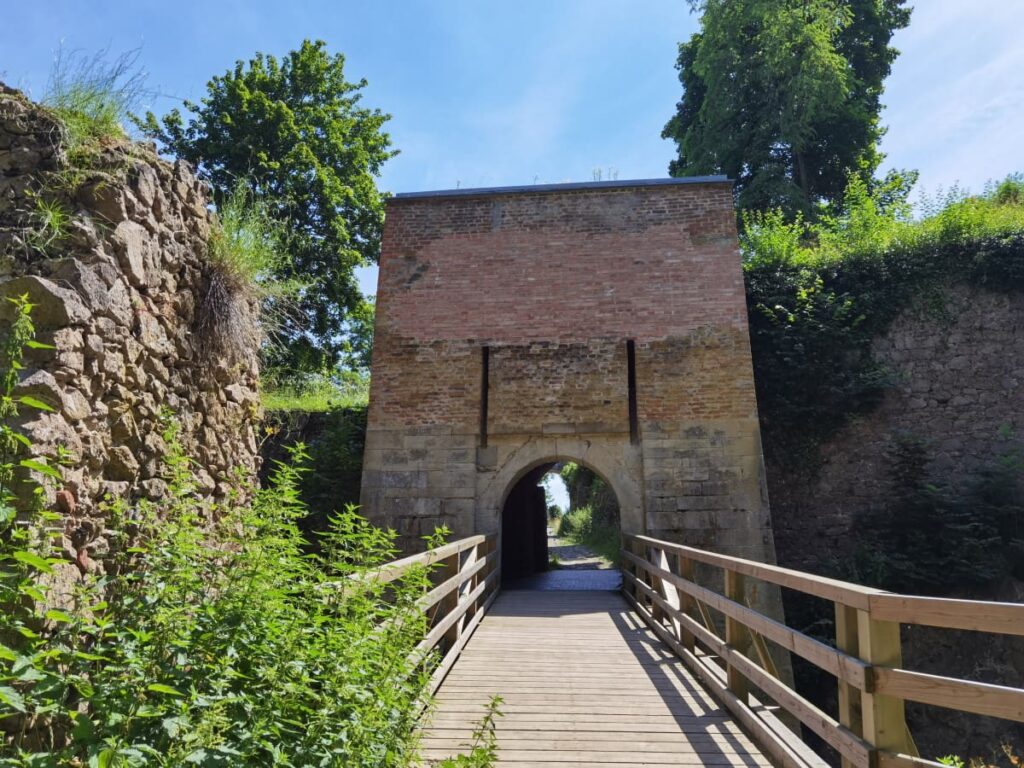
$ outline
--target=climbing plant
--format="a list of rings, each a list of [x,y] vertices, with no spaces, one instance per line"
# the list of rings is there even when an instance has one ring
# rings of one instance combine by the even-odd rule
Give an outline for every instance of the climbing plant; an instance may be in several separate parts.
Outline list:
[[[930,206],[923,218],[911,218],[906,200],[909,184],[897,175],[872,189],[856,178],[849,183],[844,211],[812,224],[800,218],[788,222],[779,211],[747,216],[741,238],[755,375],[766,450],[777,460],[813,468],[816,445],[854,416],[876,405],[891,379],[872,354],[871,343],[902,312],[915,306],[941,314],[942,288],[960,281],[1003,292],[1024,290],[1024,178],[1012,176],[975,197],[954,192]]]

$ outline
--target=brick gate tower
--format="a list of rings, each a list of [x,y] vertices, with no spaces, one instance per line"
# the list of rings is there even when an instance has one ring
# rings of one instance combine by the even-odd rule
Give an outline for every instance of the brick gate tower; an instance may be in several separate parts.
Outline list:
[[[505,503],[517,481],[560,460],[580,462],[604,478],[618,498],[622,529],[769,562],[774,559],[751,362],[745,300],[730,182],[719,177],[441,191],[397,195],[388,202],[379,276],[375,341],[362,489],[362,512],[376,523],[397,529],[407,549],[423,546],[420,537],[444,523],[457,535],[499,532]]]

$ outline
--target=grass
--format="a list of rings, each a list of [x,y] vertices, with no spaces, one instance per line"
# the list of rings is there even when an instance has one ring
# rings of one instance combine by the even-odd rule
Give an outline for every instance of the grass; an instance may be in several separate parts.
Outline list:
[[[106,141],[123,139],[127,136],[124,126],[146,93],[145,86],[146,75],[138,66],[139,50],[129,51],[109,60],[105,49],[89,57],[80,52],[61,49],[55,59],[47,89],[42,101],[58,116],[66,130],[65,145],[72,160]]]
[[[325,412],[340,408],[349,408],[366,406],[368,402],[369,388],[369,377],[352,377],[348,379],[339,379],[334,377],[314,376],[299,384],[287,384],[269,388],[262,394],[262,403],[265,410],[276,412]]]
[[[561,517],[557,529],[557,535],[570,541],[574,544],[584,546],[614,565],[618,563],[621,535],[618,526],[600,525],[594,523],[592,508],[588,506],[582,506],[567,513]]]
[[[293,312],[296,298],[305,286],[300,281],[283,280],[278,277],[289,261],[285,234],[280,224],[274,221],[263,204],[253,199],[243,181],[217,208],[218,224],[211,233],[209,244],[209,271],[207,285],[199,307],[197,333],[209,348],[218,352],[254,349],[276,340],[275,330],[283,325],[288,315]]]
[[[45,254],[53,246],[58,244],[67,236],[72,216],[61,202],[40,195],[35,197],[34,209],[31,214],[32,228],[28,239],[30,246]]]

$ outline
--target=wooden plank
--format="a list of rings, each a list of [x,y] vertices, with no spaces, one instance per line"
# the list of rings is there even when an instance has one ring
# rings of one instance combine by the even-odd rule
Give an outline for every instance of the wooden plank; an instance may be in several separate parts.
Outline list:
[[[719,638],[690,620],[692,630],[700,641],[711,647],[713,651],[727,661],[728,665],[760,688],[790,713],[857,766],[867,766],[870,761],[870,746],[856,735],[841,727],[840,723],[815,706]],[[737,697],[737,702],[746,707],[745,702]]]
[[[956,629],[1024,636],[1024,604],[924,597],[884,593],[870,597],[868,609],[872,618],[878,620]]]
[[[886,593],[882,591],[847,582],[809,574],[803,572],[740,558],[723,555],[642,536],[630,535],[626,538],[642,544],[661,547],[667,552],[671,552],[693,560],[724,569],[730,569],[738,573],[802,592],[863,609],[867,609],[870,597]]]
[[[495,694],[504,696],[503,715],[498,721],[499,765],[561,766],[640,765],[697,765],[769,768],[770,762],[721,707],[615,593],[534,593],[500,593],[487,611],[438,690],[432,720],[423,727],[425,758],[444,757],[468,740],[486,702]]]
[[[733,616],[726,614],[725,640],[729,647],[741,654],[745,652],[749,644],[749,633],[744,623]],[[741,671],[729,660],[733,655],[728,653],[726,670],[728,688],[742,702],[746,703],[748,692],[747,679]],[[725,588],[726,596],[729,600],[738,605],[745,602],[745,587],[743,575],[731,570],[725,570]]]
[[[416,647],[412,655],[423,654],[433,649],[444,635],[462,616],[473,601],[483,595],[487,588],[496,582],[497,573],[493,573],[466,597],[461,599],[457,607],[440,621],[420,642]]]
[[[480,560],[461,572],[456,572],[440,584],[429,591],[417,602],[425,612],[454,591],[488,564],[487,560]]]
[[[839,722],[857,736],[863,736],[860,690],[845,679],[841,677],[837,679]],[[858,652],[858,638],[857,613],[855,609],[835,603],[836,645],[839,650],[852,656],[856,656]],[[843,755],[841,768],[852,768],[853,762]]]
[[[899,669],[878,667],[874,671],[874,693],[962,711],[1024,723],[1024,690],[1010,687],[952,678]]]
[[[783,768],[805,768],[809,765],[824,768],[827,764],[804,747],[790,734],[790,738],[783,737],[767,724],[746,705],[733,695],[716,671],[673,639],[665,629],[656,623],[640,602],[631,596],[626,596],[649,627],[675,651],[691,671],[699,677],[706,687],[736,718],[745,728],[758,745]]]
[[[450,556],[487,541],[490,537],[482,535],[476,535],[445,544],[440,547],[384,564],[378,568],[361,575],[355,578],[373,580],[388,583],[400,577],[416,566],[430,566]]]
[[[466,626],[458,641],[445,655],[441,662],[431,675],[431,680],[428,686],[429,693],[433,695],[444,680],[467,643],[472,636],[497,594],[495,590],[486,600],[482,607]]]

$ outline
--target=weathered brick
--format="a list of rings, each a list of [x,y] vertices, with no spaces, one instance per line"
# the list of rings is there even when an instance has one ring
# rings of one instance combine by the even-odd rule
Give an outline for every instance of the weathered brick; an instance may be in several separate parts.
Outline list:
[[[763,560],[774,557],[763,481],[744,292],[730,185],[722,182],[648,185],[625,182],[614,185],[395,198],[389,200],[380,265],[370,407],[363,498],[364,511],[375,521],[394,515],[409,546],[434,523],[445,522],[459,535],[498,530],[502,500],[515,480],[534,467],[564,459],[577,460],[604,474],[620,498],[625,528],[734,551],[756,549]],[[639,446],[630,441],[627,340],[634,343]],[[488,356],[487,447],[481,429],[484,347]],[[417,507],[419,497],[433,503]]]

